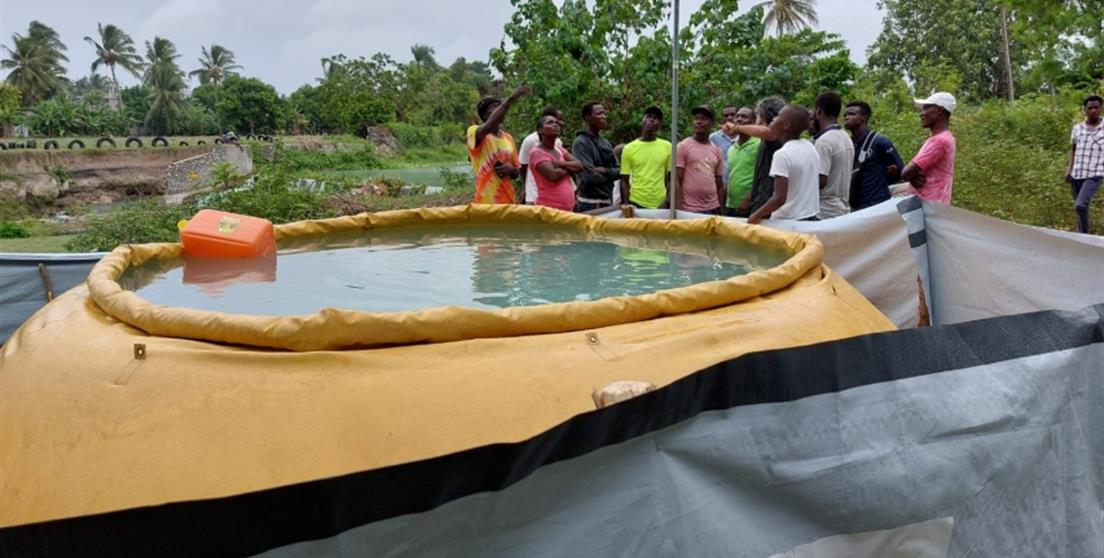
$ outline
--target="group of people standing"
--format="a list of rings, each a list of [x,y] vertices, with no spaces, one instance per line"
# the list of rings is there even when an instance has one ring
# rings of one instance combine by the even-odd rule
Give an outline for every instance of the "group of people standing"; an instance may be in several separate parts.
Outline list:
[[[691,109],[693,135],[680,141],[675,154],[676,209],[701,213],[745,217],[752,225],[765,219],[826,220],[881,203],[891,197],[890,185],[907,181],[909,192],[936,203],[951,203],[956,145],[949,122],[957,104],[952,94],[940,92],[916,101],[922,126],[931,132],[917,155],[906,166],[890,138],[868,127],[873,109],[860,99],[846,104],[836,92],[825,92],[817,97],[811,110],[774,96],[762,100],[756,108],[728,106],[722,110],[722,123],[718,128],[714,111],[706,105]],[[666,184],[671,170],[671,143],[657,136],[663,127],[664,111],[654,106],[643,109],[640,138],[616,147],[601,135],[608,125],[605,109],[599,102],[586,102],[580,112],[586,128],[577,133],[569,151],[562,142],[563,114],[555,107],[546,108],[518,150],[501,124],[512,104],[532,91],[523,84],[504,100],[486,97],[476,107],[482,123],[468,128],[468,146],[476,180],[475,203],[527,203],[580,212],[622,204],[654,209],[671,207]],[[1070,171],[1076,197],[1090,197],[1101,181],[1082,162],[1093,157],[1099,129],[1099,101],[1095,101],[1096,120],[1074,129]],[[524,193],[519,201],[512,180],[524,180]],[[801,138],[807,130],[813,139]]]

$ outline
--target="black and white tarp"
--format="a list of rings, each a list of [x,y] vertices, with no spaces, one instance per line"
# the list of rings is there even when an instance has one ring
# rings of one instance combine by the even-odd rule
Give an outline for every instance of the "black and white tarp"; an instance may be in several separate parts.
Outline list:
[[[1048,311],[876,334],[809,346],[753,353],[703,369],[654,392],[578,416],[526,441],[478,448],[391,467],[214,500],[184,502],[0,530],[0,547],[5,555],[103,555],[434,556],[575,556],[918,557],[1101,556],[1104,542],[1104,304],[1074,312]]]

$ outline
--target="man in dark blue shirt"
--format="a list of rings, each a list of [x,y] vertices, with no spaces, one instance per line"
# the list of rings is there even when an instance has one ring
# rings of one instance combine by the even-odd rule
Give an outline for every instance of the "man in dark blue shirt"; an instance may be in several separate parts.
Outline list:
[[[851,134],[855,148],[851,185],[850,199],[852,212],[875,205],[890,198],[889,185],[897,182],[904,164],[894,145],[887,137],[868,128],[868,122],[872,112],[871,107],[864,101],[855,101],[848,104],[844,113],[844,126]]]

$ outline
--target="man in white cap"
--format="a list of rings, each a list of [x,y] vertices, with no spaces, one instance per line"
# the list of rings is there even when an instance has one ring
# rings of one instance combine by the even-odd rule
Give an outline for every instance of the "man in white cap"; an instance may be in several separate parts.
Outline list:
[[[931,130],[931,135],[925,142],[919,152],[905,168],[901,174],[902,180],[909,182],[911,186],[909,192],[927,200],[949,205],[951,201],[956,147],[955,139],[949,129],[949,122],[956,105],[955,99],[950,93],[938,92],[925,99],[916,99],[915,103],[920,109],[921,126]]]

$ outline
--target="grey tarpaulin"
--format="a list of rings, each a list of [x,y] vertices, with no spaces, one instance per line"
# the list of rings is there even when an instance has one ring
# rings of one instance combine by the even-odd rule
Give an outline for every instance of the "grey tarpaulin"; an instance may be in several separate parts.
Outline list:
[[[927,298],[933,324],[945,324],[1043,309],[1075,309],[1104,302],[1104,238],[1100,237],[1015,224],[950,206],[910,198],[901,203],[919,265],[927,267],[929,294]]]
[[[39,264],[44,264],[53,287],[54,297],[84,281],[93,266],[106,253],[56,254],[30,254],[0,253],[0,343],[4,342],[27,318],[47,303],[46,288],[39,270]]]
[[[929,540],[908,539],[872,553],[839,553],[850,556],[940,556],[939,545],[952,557],[1100,556],[1104,545],[1104,490],[1100,481],[1104,457],[1104,305],[1076,313],[1051,312],[993,319],[964,325],[913,329],[776,352],[758,363],[759,355],[735,360],[721,372],[733,382],[721,387],[699,377],[701,389],[731,389],[761,399],[806,393],[814,375],[827,375],[825,393],[703,412],[683,422],[577,458],[550,464],[509,488],[462,497],[423,513],[403,515],[348,530],[340,535],[272,550],[270,556],[360,555],[421,556],[770,556],[831,536],[905,527],[949,517],[954,523],[949,547],[938,529]],[[562,443],[586,432],[566,431]],[[624,420],[638,415],[625,408]]]

